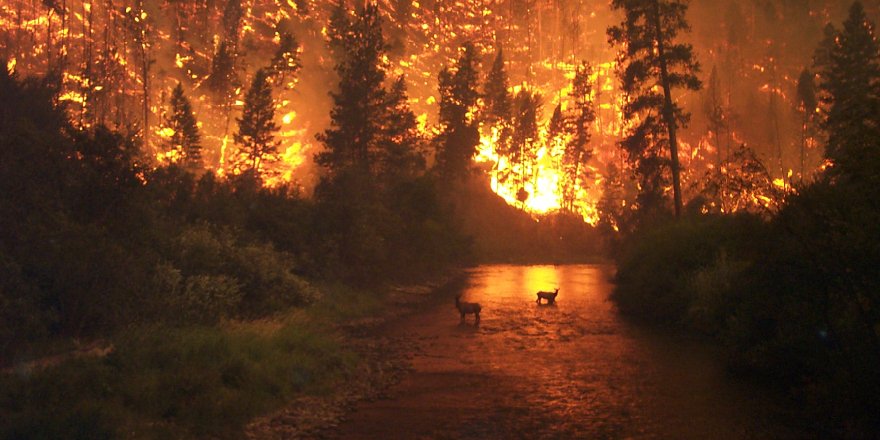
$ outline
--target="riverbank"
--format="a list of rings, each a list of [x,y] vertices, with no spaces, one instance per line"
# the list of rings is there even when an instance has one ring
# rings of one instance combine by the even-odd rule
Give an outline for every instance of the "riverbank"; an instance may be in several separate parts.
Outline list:
[[[406,370],[405,347],[394,341],[372,341],[365,337],[368,329],[418,309],[458,275],[449,274],[417,286],[399,287],[378,293],[352,290],[341,286],[325,286],[322,300],[306,309],[293,309],[273,317],[255,321],[226,321],[214,326],[154,327],[125,331],[107,341],[114,350],[83,356],[72,356],[53,365],[21,367],[0,375],[0,435],[4,438],[237,438],[308,438],[329,430],[355,401],[377,397]]]

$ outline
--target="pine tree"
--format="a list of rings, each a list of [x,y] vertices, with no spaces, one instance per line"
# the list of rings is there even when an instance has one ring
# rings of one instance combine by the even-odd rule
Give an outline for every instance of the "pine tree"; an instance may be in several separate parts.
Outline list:
[[[234,63],[234,49],[230,42],[224,41],[217,46],[213,57],[209,76],[206,82],[208,89],[212,91],[219,102],[225,106],[229,104],[233,91],[237,85],[238,79],[235,74]]]
[[[562,110],[562,104],[560,103],[555,107],[547,126],[547,141],[549,154],[557,161],[556,166],[557,169],[561,167],[559,161],[564,153],[566,141],[568,121]]]
[[[317,153],[316,162],[325,168],[330,181],[342,174],[356,173],[365,184],[376,171],[376,162],[382,143],[384,117],[388,100],[384,84],[386,78],[383,57],[387,48],[382,32],[380,15],[376,4],[369,4],[360,10],[354,20],[350,20],[341,1],[335,11],[328,33],[329,43],[337,58],[336,71],[339,78],[338,91],[330,93],[334,103],[331,113],[331,126],[316,137],[325,145],[325,151]]]
[[[268,162],[278,160],[278,143],[274,139],[274,135],[279,127],[274,121],[275,109],[271,85],[269,81],[269,71],[265,69],[259,69],[254,76],[250,87],[245,96],[244,107],[241,118],[237,118],[239,129],[234,135],[235,142],[239,147],[235,164],[238,170],[247,173],[251,173],[256,177],[260,177],[263,166]]]
[[[170,111],[165,120],[165,127],[173,131],[167,142],[168,150],[178,150],[182,155],[182,161],[188,169],[196,169],[201,166],[202,162],[201,149],[202,151],[201,139],[190,101],[185,95],[181,83],[174,88],[170,101]]]
[[[514,97],[514,109],[512,142],[513,148],[510,156],[511,172],[516,174],[517,198],[520,203],[524,203],[530,195],[525,188],[526,184],[534,179],[535,165],[537,158],[538,134],[538,122],[541,111],[541,95],[537,92],[523,89]]]
[[[484,103],[481,118],[488,131],[484,134],[492,139],[496,154],[503,157],[510,157],[513,147],[511,142],[512,132],[511,120],[512,114],[512,97],[509,91],[509,81],[505,66],[503,49],[499,47],[491,69],[487,77],[482,97]],[[497,177],[501,181],[505,181],[507,172]],[[497,168],[500,164],[496,162],[494,171],[498,172]]]
[[[571,119],[571,137],[565,148],[562,163],[564,173],[562,197],[563,207],[572,211],[576,196],[577,188],[583,181],[585,166],[592,156],[592,149],[588,148],[591,137],[590,126],[596,117],[593,102],[593,87],[590,77],[592,73],[592,67],[585,62],[578,66],[573,80],[571,96],[574,100],[573,113]]]
[[[487,77],[482,96],[484,101],[483,121],[490,125],[494,125],[508,121],[510,119],[512,111],[512,100],[509,90],[509,82],[508,75],[505,68],[503,49],[499,48],[490,71]]]
[[[624,11],[625,17],[621,24],[608,29],[609,41],[622,47],[619,57],[621,65],[618,75],[627,100],[623,110],[626,119],[631,120],[639,116],[639,122],[620,143],[639,177],[640,189],[639,202],[641,207],[648,210],[658,210],[662,204],[667,168],[671,173],[676,218],[681,215],[682,201],[677,130],[688,122],[689,116],[672,100],[673,89],[699,90],[701,84],[696,75],[699,70],[698,63],[694,59],[692,45],[675,42],[679,32],[690,30],[684,16],[688,6],[681,0],[612,0],[612,9]],[[666,149],[670,154],[664,158]]]
[[[378,168],[379,180],[384,183],[385,188],[391,188],[399,183],[413,178],[423,171],[425,166],[424,151],[426,142],[419,128],[416,116],[409,106],[404,76],[400,76],[393,84],[387,95],[386,112],[382,137],[383,141],[378,162]]]
[[[826,110],[823,126],[828,136],[825,156],[833,165],[830,170],[831,175],[848,175],[862,177],[875,176],[880,169],[880,90],[880,46],[874,33],[874,25],[866,16],[861,3],[854,2],[842,30],[827,35],[815,57],[816,65],[820,76],[821,102]]]
[[[448,184],[471,171],[470,165],[479,141],[479,132],[473,114],[479,95],[477,88],[476,50],[472,43],[464,43],[462,54],[458,60],[454,72],[447,67],[443,68],[439,74],[440,116],[441,132],[437,139],[436,168]]]

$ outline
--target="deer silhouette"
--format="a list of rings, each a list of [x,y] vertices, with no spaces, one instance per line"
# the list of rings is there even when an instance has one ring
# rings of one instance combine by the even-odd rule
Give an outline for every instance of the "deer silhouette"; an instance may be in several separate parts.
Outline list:
[[[461,318],[461,323],[464,323],[466,314],[474,314],[475,318],[475,324],[478,324],[480,321],[480,317],[481,305],[478,303],[468,302],[464,302],[460,301],[461,294],[455,297],[455,306],[458,310],[460,314]]]
[[[544,291],[537,291],[537,298],[536,303],[540,304],[542,299],[546,299],[548,304],[554,304],[556,298],[558,294],[559,288],[556,288],[554,292]]]

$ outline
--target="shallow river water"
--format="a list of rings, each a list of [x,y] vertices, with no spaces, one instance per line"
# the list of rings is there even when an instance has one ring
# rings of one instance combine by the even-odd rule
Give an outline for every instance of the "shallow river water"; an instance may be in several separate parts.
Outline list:
[[[583,265],[549,266],[518,266],[496,265],[471,269],[461,300],[481,303],[483,308],[480,325],[475,327],[472,314],[462,326],[450,293],[449,303],[431,308],[383,329],[382,333],[417,347],[412,355],[413,371],[383,399],[359,404],[337,433],[339,438],[478,439],[658,438],[681,439],[809,438],[786,414],[781,401],[768,397],[762,389],[738,381],[724,372],[720,354],[706,342],[668,334],[627,322],[619,316],[608,297],[611,290],[609,266]],[[559,289],[556,305],[537,305],[535,291]]]

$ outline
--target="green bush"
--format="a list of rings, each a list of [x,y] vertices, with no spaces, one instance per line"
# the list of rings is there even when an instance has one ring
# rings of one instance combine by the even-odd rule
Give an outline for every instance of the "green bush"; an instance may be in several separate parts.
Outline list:
[[[691,308],[695,307],[699,316],[699,308],[706,306],[695,302],[694,287],[713,288],[708,286],[695,286],[695,283],[711,283],[709,277],[718,277],[724,274],[711,274],[722,255],[735,255],[737,260],[749,261],[754,252],[755,240],[765,233],[763,223],[759,218],[747,215],[732,216],[701,216],[689,217],[654,228],[641,231],[627,238],[618,257],[617,285],[612,297],[623,312],[662,322],[681,324],[687,321]],[[700,292],[708,296],[706,300],[720,293]],[[720,271],[733,268],[715,268]]]

